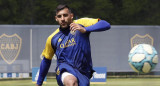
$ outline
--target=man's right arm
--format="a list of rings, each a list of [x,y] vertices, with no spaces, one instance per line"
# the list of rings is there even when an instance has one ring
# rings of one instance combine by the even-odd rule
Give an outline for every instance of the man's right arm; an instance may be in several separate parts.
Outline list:
[[[45,78],[47,74],[51,64],[51,60],[49,60],[44,57],[41,63],[40,67],[39,76],[37,81],[37,85],[35,86],[41,86],[43,84],[44,78]]]
[[[54,54],[54,50],[52,46],[51,41],[54,35],[58,33],[59,31],[59,29],[58,29],[52,33],[47,39],[45,48],[42,53],[43,58],[44,57],[41,63],[40,68],[39,75],[36,86],[41,86],[43,83],[43,81],[48,72],[48,71],[50,67],[52,58]]]

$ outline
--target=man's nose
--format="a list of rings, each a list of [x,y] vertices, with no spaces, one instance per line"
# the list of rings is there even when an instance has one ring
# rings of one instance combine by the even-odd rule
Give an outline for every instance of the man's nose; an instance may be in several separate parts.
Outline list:
[[[62,15],[61,20],[64,20],[64,16],[63,17]]]

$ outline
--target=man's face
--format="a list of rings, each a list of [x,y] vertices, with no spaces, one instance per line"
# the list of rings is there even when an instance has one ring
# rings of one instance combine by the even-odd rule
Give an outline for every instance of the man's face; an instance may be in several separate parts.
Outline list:
[[[56,20],[59,24],[61,28],[65,28],[70,27],[68,26],[72,23],[73,15],[73,14],[69,12],[68,8],[65,8],[57,12],[55,18]]]

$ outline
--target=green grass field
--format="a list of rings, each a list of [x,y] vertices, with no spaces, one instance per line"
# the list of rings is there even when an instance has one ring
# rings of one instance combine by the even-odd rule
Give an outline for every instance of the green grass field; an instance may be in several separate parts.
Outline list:
[[[106,84],[92,84],[89,86],[160,86],[160,78],[108,78]],[[23,80],[4,80],[0,79],[0,86],[36,86],[32,83],[31,79]],[[56,82],[55,78],[49,78],[48,80],[47,78],[47,83],[42,86],[58,86]]]

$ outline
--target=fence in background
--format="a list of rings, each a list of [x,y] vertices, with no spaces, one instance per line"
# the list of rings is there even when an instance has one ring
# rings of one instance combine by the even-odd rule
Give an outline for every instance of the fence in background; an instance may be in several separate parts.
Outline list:
[[[128,63],[128,54],[131,48],[135,45],[141,43],[147,43],[153,45],[160,54],[160,26],[141,26],[113,25],[110,30],[103,32],[92,32],[90,36],[91,45],[91,49],[94,67],[107,67],[107,72],[134,72],[131,68]],[[54,30],[58,28],[58,26],[56,25],[0,25],[0,73],[31,73],[32,71],[32,67],[38,67],[40,66],[41,58],[41,53],[45,46],[45,43],[47,38]],[[49,72],[55,72],[56,62],[57,61],[53,60]],[[158,63],[156,67],[153,71],[160,71],[160,64]]]

